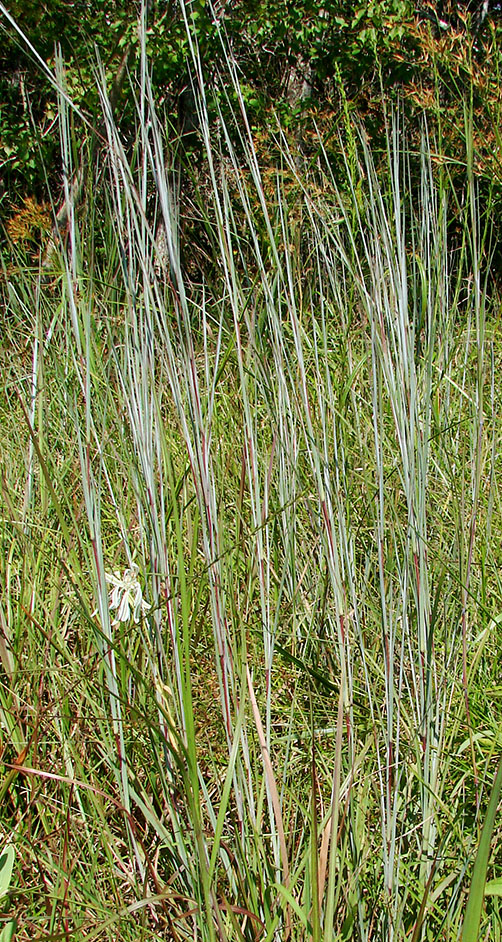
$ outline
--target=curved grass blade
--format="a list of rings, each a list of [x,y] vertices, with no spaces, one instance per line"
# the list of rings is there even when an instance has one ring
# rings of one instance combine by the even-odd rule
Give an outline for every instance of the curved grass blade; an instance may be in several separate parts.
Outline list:
[[[481,917],[484,897],[490,847],[493,828],[502,785],[502,760],[500,760],[497,773],[492,790],[481,835],[470,887],[466,908],[461,936],[461,942],[478,942]]]

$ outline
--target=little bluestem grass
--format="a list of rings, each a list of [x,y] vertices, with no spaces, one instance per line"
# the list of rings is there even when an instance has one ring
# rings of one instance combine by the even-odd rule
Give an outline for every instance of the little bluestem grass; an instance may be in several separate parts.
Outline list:
[[[319,141],[319,164],[304,167],[283,142],[276,180],[264,179],[230,54],[226,64],[238,115],[209,117],[203,66],[185,9],[204,170],[197,212],[213,254],[207,276],[194,284],[181,229],[183,207],[172,175],[168,141],[154,103],[143,32],[135,148],[130,153],[110,109],[102,72],[100,86],[105,136],[94,188],[96,202],[80,212],[66,186],[69,230],[50,271],[11,270],[5,294],[11,359],[2,397],[3,469],[0,722],[3,734],[3,826],[26,862],[18,881],[19,937],[234,940],[450,940],[485,936],[498,917],[495,904],[484,914],[471,901],[486,877],[497,789],[487,798],[497,749],[500,460],[497,298],[489,277],[488,221],[481,217],[468,149],[463,203],[459,206],[445,170],[434,165],[432,145],[424,128],[421,154],[412,154],[398,114],[389,121],[387,166],[377,169],[363,132],[353,128],[354,154],[334,170]],[[72,141],[63,63],[58,59],[56,77],[66,178],[72,175]],[[471,866],[479,845],[470,898],[463,923]]]

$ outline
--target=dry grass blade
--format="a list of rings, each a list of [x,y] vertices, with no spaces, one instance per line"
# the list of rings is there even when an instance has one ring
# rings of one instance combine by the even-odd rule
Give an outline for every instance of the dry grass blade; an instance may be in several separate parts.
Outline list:
[[[249,668],[247,666],[247,680],[253,715],[258,736],[265,772],[267,785],[274,811],[276,825],[279,837],[282,863],[282,882],[286,888],[289,884],[289,868],[288,855],[283,822],[280,799],[272,764],[265,737]],[[291,931],[291,919],[289,908],[287,906],[285,921],[285,938],[289,938]]]
[[[328,902],[325,929],[325,938],[328,939],[333,930],[332,925],[334,914],[330,900],[334,900],[335,890],[334,884],[336,863],[338,822],[339,814],[341,768],[342,762],[343,726],[344,715],[343,684],[341,684],[338,699],[338,705],[332,790],[329,820],[326,823],[321,843],[319,858],[319,874],[318,878],[319,906],[321,910],[329,864]]]

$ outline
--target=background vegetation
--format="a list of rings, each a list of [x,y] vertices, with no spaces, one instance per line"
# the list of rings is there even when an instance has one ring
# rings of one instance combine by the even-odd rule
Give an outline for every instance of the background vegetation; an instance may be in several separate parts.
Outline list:
[[[437,133],[437,149],[455,174],[457,163],[461,188],[464,141],[464,100],[471,100],[476,174],[487,197],[499,199],[501,177],[499,125],[500,101],[500,13],[496,3],[411,3],[406,0],[379,0],[361,5],[333,0],[326,3],[253,0],[211,4],[204,0],[192,0],[189,6],[192,25],[204,61],[207,105],[211,119],[221,107],[228,118],[227,90],[220,88],[225,60],[221,32],[238,68],[240,86],[261,159],[275,168],[277,155],[271,137],[278,116],[282,127],[305,158],[317,159],[317,128],[332,162],[338,164],[347,113],[358,114],[376,150],[385,152],[384,109],[398,100],[415,143],[419,141],[424,114]],[[194,152],[201,158],[196,111],[189,76],[189,50],[180,2],[148,2],[141,24],[137,5],[126,0],[34,3],[14,0],[2,14],[3,41],[0,56],[0,93],[3,107],[0,122],[1,205],[4,221],[10,220],[15,241],[34,236],[49,223],[52,202],[60,209],[62,164],[57,115],[57,95],[50,76],[54,69],[57,44],[66,63],[68,90],[77,109],[72,114],[76,167],[89,161],[102,144],[102,122],[96,80],[97,54],[104,70],[116,120],[132,146],[135,109],[134,80],[140,61],[139,27],[144,28],[155,102],[161,108],[174,158],[194,171]]]
[[[387,1],[362,8],[259,3],[154,5],[141,11],[125,4],[12,5],[4,16],[2,144],[5,226],[2,243],[0,661],[2,942],[12,939],[206,940],[493,940],[501,939],[498,800],[500,791],[500,390],[498,20],[469,8],[415,10]]]

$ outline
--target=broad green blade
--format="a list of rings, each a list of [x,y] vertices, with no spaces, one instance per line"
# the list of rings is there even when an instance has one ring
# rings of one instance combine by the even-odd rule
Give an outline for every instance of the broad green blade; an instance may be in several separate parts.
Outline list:
[[[10,884],[15,857],[15,851],[13,845],[9,845],[4,848],[0,857],[0,899],[8,892]]]
[[[485,896],[502,896],[502,878],[498,878],[487,882],[485,889]]]
[[[4,927],[0,936],[0,942],[11,942],[14,936],[16,928],[16,921],[12,920]]]
[[[461,937],[461,942],[478,942],[487,871],[491,839],[502,783],[502,761],[501,759],[492,790],[482,831],[471,882]]]

